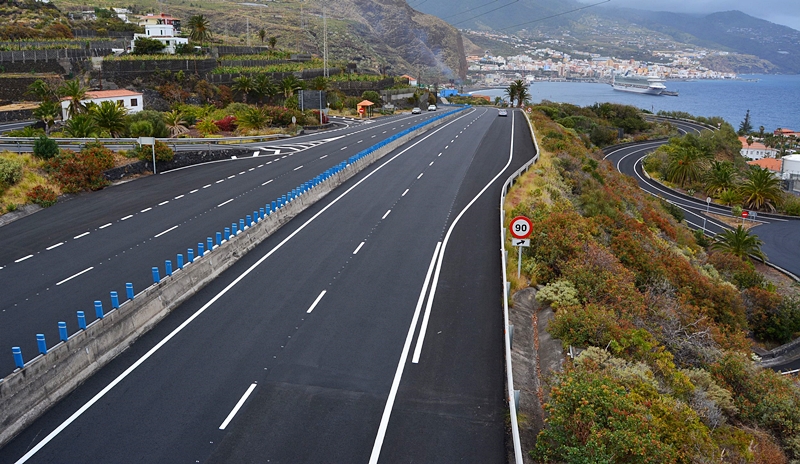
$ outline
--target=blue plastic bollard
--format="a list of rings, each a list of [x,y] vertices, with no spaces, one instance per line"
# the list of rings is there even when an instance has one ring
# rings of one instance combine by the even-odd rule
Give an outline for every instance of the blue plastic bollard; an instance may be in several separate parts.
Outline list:
[[[276,210],[278,206],[277,205],[277,201],[272,201],[270,206],[270,210],[273,211],[275,211]]]
[[[199,242],[198,243],[198,257],[202,257],[204,254],[204,244]]]
[[[183,269],[184,265],[183,255],[181,254],[177,254],[177,266],[179,269]]]
[[[172,274],[172,264],[171,260],[165,260],[165,273],[167,276],[171,276]]]
[[[216,239],[216,243],[217,245],[221,245],[223,238],[223,234],[220,232],[216,232],[215,235]],[[226,239],[225,239],[226,241],[229,237],[229,234]]]
[[[79,328],[85,330],[87,327],[86,322],[85,315],[83,311],[77,311],[77,315],[78,323]]]
[[[12,353],[14,358],[15,364],[17,368],[23,368],[24,364],[22,355],[20,347],[12,347]]]
[[[126,291],[127,297],[129,300],[133,300],[135,296],[134,293],[133,283],[126,283]]]
[[[94,303],[95,310],[96,316],[99,320],[104,318],[104,314],[102,304],[102,303],[103,302],[95,300]]]
[[[59,336],[61,341],[65,341],[65,343],[68,339],[68,335],[66,322],[58,322]]]
[[[266,217],[269,206],[267,206],[266,209],[263,207],[259,208],[259,219],[262,220]]]
[[[259,212],[258,211],[254,211],[252,217],[252,219],[250,223],[251,226],[258,222],[260,218]]]
[[[119,302],[118,293],[115,291],[111,291],[110,294],[112,308],[116,309],[120,306]]]
[[[231,230],[229,227],[225,227],[227,228],[224,228],[224,234],[225,240],[229,240],[230,238],[231,232],[230,234]]]
[[[237,233],[237,225],[236,223],[232,223],[231,226],[231,236],[235,236]]]
[[[44,334],[37,334],[36,337],[37,342],[38,350],[40,354],[47,354],[47,347]]]
[[[270,215],[272,212],[272,206],[271,208],[268,204],[265,209],[265,217]]]
[[[239,225],[238,229],[239,231],[243,231],[246,225],[246,223],[245,219],[240,219],[239,221]]]
[[[160,282],[159,269],[156,267],[152,267],[152,274],[154,283],[156,283],[156,284]]]
[[[194,250],[192,249],[187,249],[187,263],[192,263],[194,260]]]
[[[213,241],[211,237],[207,237],[207,250],[209,251],[213,250]]]

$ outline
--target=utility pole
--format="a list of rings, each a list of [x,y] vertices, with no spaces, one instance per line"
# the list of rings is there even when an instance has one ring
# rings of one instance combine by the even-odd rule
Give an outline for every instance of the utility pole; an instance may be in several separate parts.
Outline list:
[[[246,28],[247,42],[247,46],[250,47],[251,46],[250,37],[250,31],[249,20],[249,16],[247,16],[246,19]]]
[[[323,63],[324,71],[324,77],[327,78],[329,77],[328,66],[328,57],[327,34],[327,25],[326,8],[327,7],[323,6],[323,43],[324,65]]]

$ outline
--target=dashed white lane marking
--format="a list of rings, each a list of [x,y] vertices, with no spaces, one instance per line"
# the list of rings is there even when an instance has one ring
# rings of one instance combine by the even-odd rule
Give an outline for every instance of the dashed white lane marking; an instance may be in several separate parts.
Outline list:
[[[452,141],[451,139],[451,143],[454,143],[454,138]]]
[[[323,159],[327,157],[329,155],[325,154],[327,155],[324,155],[318,159]]]
[[[249,171],[248,172],[255,170],[255,168],[251,168],[247,170]]]
[[[386,131],[381,132],[384,134],[388,132]]]
[[[191,191],[188,193],[191,194],[198,192],[196,191],[199,191],[199,189],[195,189]]]
[[[431,166],[434,164],[434,161],[433,161],[428,165]]]
[[[256,166],[259,168],[264,167],[264,164],[262,164],[260,165]]]
[[[223,206],[225,205],[233,201],[234,201],[234,199],[230,199],[216,206],[219,207]]]
[[[449,145],[448,145],[444,147],[446,148],[444,149],[448,149],[449,147]]]
[[[225,179],[222,179],[217,181],[214,183],[218,183],[217,184],[225,181]]]
[[[220,426],[218,430],[224,430],[229,424],[251,394],[258,384],[254,383],[248,387],[246,391]]]
[[[423,175],[425,173],[421,173],[417,178],[418,179],[420,179]]]
[[[363,246],[366,243],[362,241],[358,246],[353,252],[353,253],[351,254],[356,255]]]
[[[238,174],[241,175],[245,174],[245,171],[243,171]],[[233,177],[232,175],[231,177]]]
[[[140,213],[144,213],[149,211],[152,210],[152,207],[147,207],[149,208],[146,208],[140,211]]]
[[[376,136],[377,135],[372,135],[371,138],[375,138]]]
[[[404,197],[409,191],[409,189],[406,189],[401,196],[402,197]]]
[[[90,267],[73,275],[57,283],[56,282],[56,286],[59,286],[64,283],[85,273],[90,271],[90,270],[94,269],[94,267]]]
[[[383,216],[381,220],[387,219],[386,218],[391,212],[391,210],[387,210],[387,211]]]
[[[47,251],[54,249],[64,244],[66,242],[60,242],[58,243],[46,248]]]
[[[181,195],[174,197],[175,200],[183,198],[186,195],[181,194],[183,195]]]
[[[232,176],[228,176],[227,179],[231,179],[235,177],[237,175],[230,175]]]
[[[13,262],[18,263],[26,260],[34,256],[32,254],[18,259]]]
[[[108,227],[112,225],[112,223],[107,223],[103,225],[98,228],[99,229],[103,229]]]
[[[346,146],[340,149],[340,151],[342,151],[348,148]]]
[[[133,215],[131,214],[129,215],[128,215],[120,219],[120,221],[124,221],[133,217]]]
[[[179,227],[179,225],[176,225],[154,236],[154,238],[157,238]]]
[[[158,203],[158,206],[162,206],[169,203],[169,200],[168,200],[166,201],[165,201]]]
[[[442,152],[441,152],[436,156],[439,157],[442,155]]]
[[[356,143],[362,143],[363,141],[364,140],[360,140]]]
[[[87,232],[80,234],[72,238],[74,239],[78,239],[90,234],[90,232]]]
[[[272,182],[274,180],[272,179],[269,180],[261,184],[263,186],[268,184]]]
[[[212,184],[208,184],[204,186],[201,188],[205,189],[210,187],[211,185]]]
[[[326,290],[323,290],[315,300],[312,304],[307,311],[307,313],[311,313],[326,293]]]
[[[304,165],[301,165],[293,169],[293,171],[296,171],[304,167],[302,166]]]

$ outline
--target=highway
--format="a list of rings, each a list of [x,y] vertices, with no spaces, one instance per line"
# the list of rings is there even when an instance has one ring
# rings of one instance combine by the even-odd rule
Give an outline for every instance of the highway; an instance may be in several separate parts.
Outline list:
[[[501,462],[506,460],[503,344],[497,199],[504,179],[535,154],[526,122],[517,112],[499,119],[495,109],[472,109],[381,159],[284,226],[13,440],[0,451],[1,462],[104,462]],[[48,260],[42,250],[18,264],[74,259],[117,243],[113,237],[79,249],[82,239],[112,231],[121,236],[151,237],[177,223],[179,227],[157,238],[176,237],[188,230],[200,230],[180,237],[181,243],[202,241],[210,227],[205,218],[228,222],[253,209],[252,203],[227,213],[251,195],[264,199],[261,183],[298,174],[292,164],[306,166],[378,134],[404,119],[379,127],[377,122],[356,135],[323,143],[259,169],[266,158],[219,163],[148,178],[112,188],[125,191],[103,203],[79,211],[100,216],[91,224],[117,223],[104,229],[82,229],[92,233],[51,250],[69,251],[65,258]],[[142,274],[145,286],[153,258],[144,249],[159,249],[159,257],[182,250],[177,244],[167,245],[149,238],[110,260]],[[112,214],[104,210],[151,190],[162,192]],[[104,278],[105,270],[70,279],[77,291]],[[170,200],[168,195],[217,195],[195,208],[193,196]],[[146,212],[130,213],[164,198],[171,202]],[[225,179],[202,192],[201,183]],[[40,237],[37,247],[53,241],[56,237]],[[144,219],[124,230],[131,219]],[[70,227],[65,220],[53,230]],[[235,201],[219,206],[229,196]]]

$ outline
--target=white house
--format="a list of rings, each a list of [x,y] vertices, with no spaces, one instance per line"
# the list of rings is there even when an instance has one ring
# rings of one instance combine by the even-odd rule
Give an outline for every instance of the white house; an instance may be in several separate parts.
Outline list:
[[[175,35],[175,29],[173,25],[165,24],[154,24],[152,25],[145,25],[145,34],[137,33],[135,34],[131,43],[131,50],[135,50],[135,43],[136,39],[141,37],[158,40],[165,46],[163,53],[175,54],[177,45],[188,44],[189,38],[179,37]]]
[[[104,101],[108,101],[117,102],[127,109],[129,114],[139,112],[143,110],[143,93],[122,89],[110,90],[88,91],[85,99],[81,100],[84,104],[92,103],[99,104]],[[70,101],[68,97],[61,100],[62,114],[62,120],[66,121],[69,117],[69,107]]]
[[[746,137],[739,137],[739,139],[742,144],[741,155],[751,160],[758,160],[764,158],[776,158],[777,154],[777,150],[766,146],[762,143],[758,142],[754,142],[748,145]]]

